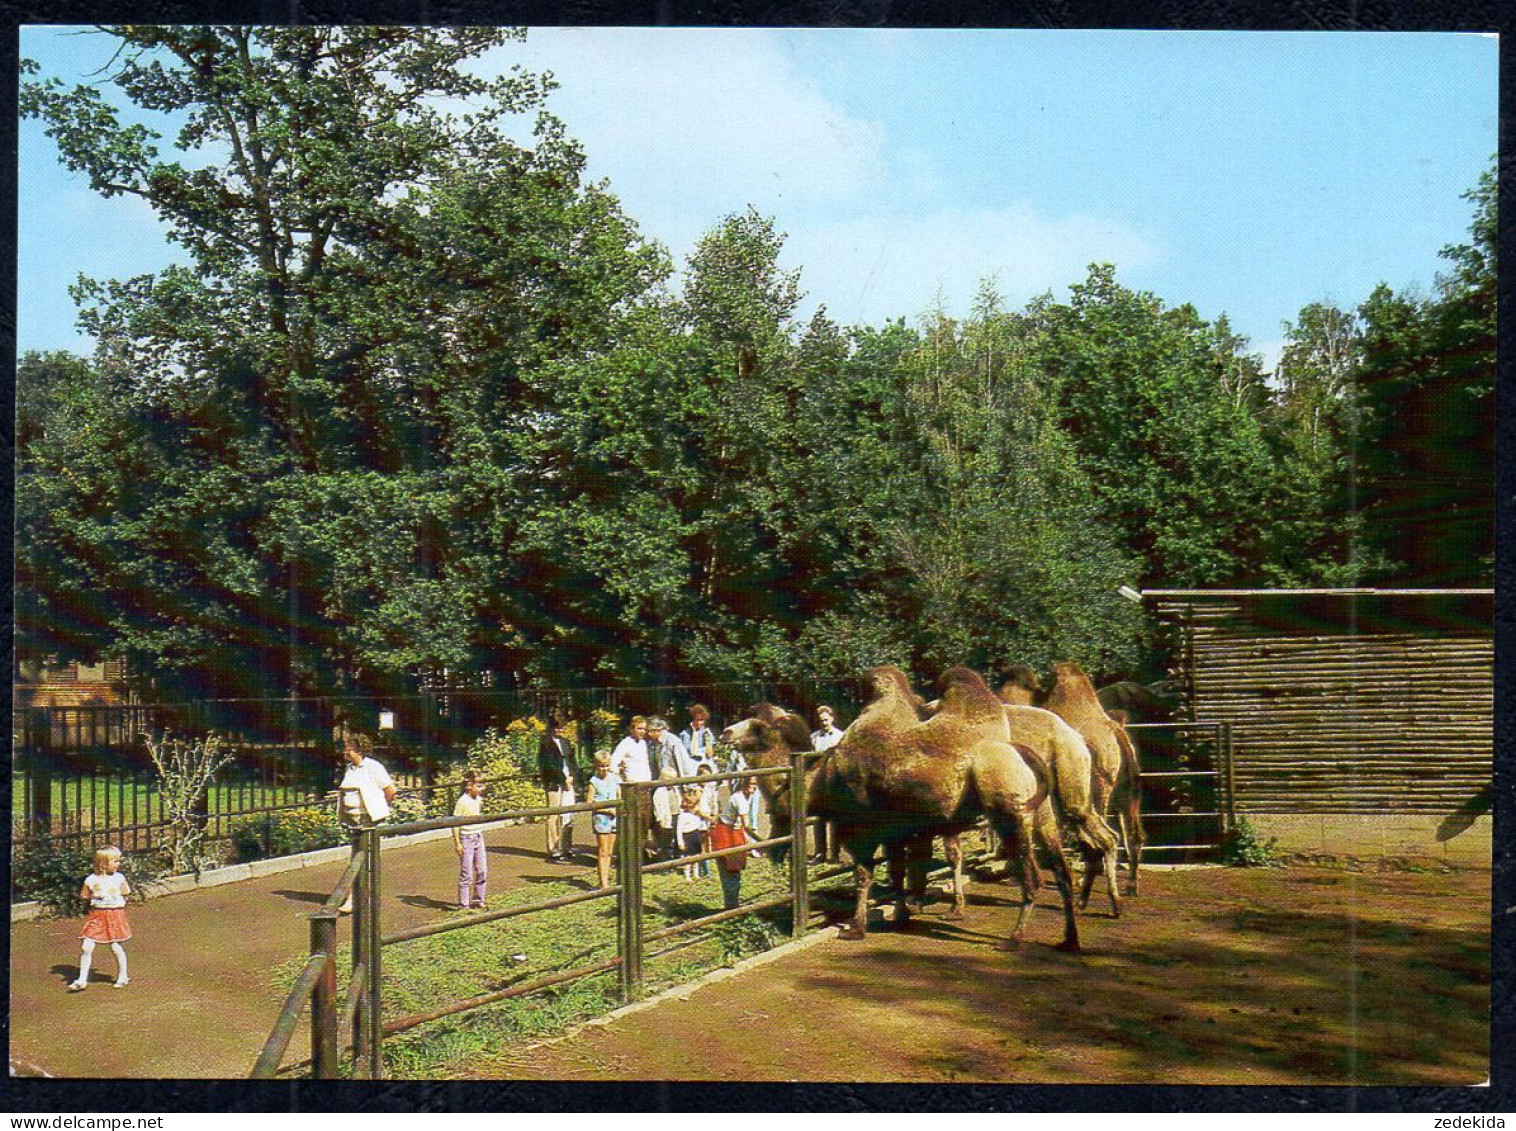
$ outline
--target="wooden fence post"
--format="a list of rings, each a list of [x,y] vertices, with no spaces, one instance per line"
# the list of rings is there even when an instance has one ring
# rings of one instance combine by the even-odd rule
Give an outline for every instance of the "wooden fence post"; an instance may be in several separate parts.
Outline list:
[[[382,1044],[382,957],[380,919],[381,876],[380,865],[381,833],[377,826],[363,830],[364,843],[367,854],[366,869],[370,875],[366,889],[368,903],[365,927],[367,932],[366,955],[367,967],[369,1079],[383,1079]]]
[[[352,908],[352,965],[355,970],[361,968],[367,970],[367,953],[369,938],[367,929],[369,869],[366,861],[355,877],[350,900]],[[367,1015],[370,999],[367,993],[363,991],[354,1014],[353,1044],[355,1055],[355,1070],[361,1070],[367,1057],[369,1030]],[[365,843],[360,832],[353,835],[353,853],[361,852]]]
[[[311,1024],[312,1074],[316,1079],[333,1079],[337,1077],[336,965],[335,958],[337,913],[323,910],[310,915],[310,954],[324,954],[325,965],[320,979],[314,987],[311,1006]]]
[[[809,914],[808,889],[808,799],[806,794],[805,753],[796,753],[792,755],[790,790],[791,804],[790,876],[792,892],[792,936],[797,939],[805,936]]]

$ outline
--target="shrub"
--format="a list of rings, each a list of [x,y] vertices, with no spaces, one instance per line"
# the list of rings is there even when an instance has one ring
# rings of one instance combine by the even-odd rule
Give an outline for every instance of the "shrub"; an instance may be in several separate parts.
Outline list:
[[[270,857],[291,855],[346,843],[347,838],[333,806],[307,806],[243,819],[233,823],[230,834],[237,860],[243,862]]]
[[[50,911],[65,915],[82,913],[85,904],[78,896],[84,878],[93,872],[93,846],[79,839],[59,840],[49,836],[35,836],[13,842],[12,875],[13,892],[19,897],[41,901]]]
[[[486,811],[496,811],[540,807],[544,801],[536,764],[537,745],[545,728],[538,720],[537,728],[522,727],[513,735],[508,732],[521,720],[515,720],[503,735],[492,727],[469,747],[467,758],[468,766],[481,772],[486,780]],[[519,751],[525,744],[524,734],[532,735],[529,764],[522,758]],[[454,797],[448,800],[446,812],[451,813]]]
[[[1281,862],[1280,854],[1277,849],[1277,838],[1271,837],[1265,841],[1244,817],[1238,817],[1236,823],[1221,844],[1221,859],[1224,864],[1241,867],[1278,867]]]

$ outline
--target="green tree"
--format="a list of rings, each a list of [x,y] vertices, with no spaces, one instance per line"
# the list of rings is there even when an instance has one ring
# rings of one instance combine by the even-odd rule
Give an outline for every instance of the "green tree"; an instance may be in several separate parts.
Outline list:
[[[1360,505],[1369,550],[1385,561],[1376,578],[1418,585],[1491,585],[1494,553],[1494,427],[1497,182],[1492,168],[1466,196],[1474,205],[1470,242],[1442,249],[1451,267],[1430,298],[1396,294],[1382,284],[1359,309],[1364,324],[1363,361],[1359,371],[1361,426],[1356,450]]]
[[[1095,265],[1084,282],[1072,287],[1069,304],[1047,305],[1042,367],[1057,383],[1064,424],[1071,432],[1106,519],[1118,530],[1122,548],[1141,559],[1144,582],[1181,587],[1243,582],[1260,576],[1264,557],[1260,531],[1268,523],[1274,500],[1273,461],[1263,435],[1259,407],[1267,398],[1256,359],[1241,353],[1243,343],[1223,324],[1207,325],[1190,306],[1166,308],[1156,296],[1120,286],[1110,265]]]
[[[668,271],[663,253],[643,245],[605,188],[582,183],[582,156],[544,106],[550,82],[517,70],[484,79],[471,66],[481,53],[521,35],[492,29],[132,27],[110,28],[122,45],[111,80],[141,112],[169,112],[184,122],[167,157],[146,125],[123,122],[95,88],[32,80],[23,85],[23,111],[43,118],[65,161],[105,195],[132,194],[148,200],[192,262],[143,279],[80,282],[81,322],[98,340],[96,367],[144,435],[155,473],[123,496],[111,519],[116,560],[109,622],[122,650],[211,690],[303,691],[406,680],[430,671],[487,666],[529,672],[548,632],[530,573],[537,517],[554,503],[562,456],[558,390],[549,381],[564,363],[611,349],[631,305]],[[509,130],[520,114],[538,116],[532,145],[516,145]]]

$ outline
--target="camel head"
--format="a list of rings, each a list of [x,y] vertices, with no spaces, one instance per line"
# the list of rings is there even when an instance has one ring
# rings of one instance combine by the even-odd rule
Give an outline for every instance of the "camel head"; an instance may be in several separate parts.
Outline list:
[[[726,728],[718,737],[718,742],[733,746],[745,756],[749,764],[761,767],[788,764],[790,754],[807,751],[811,748],[809,732],[803,719],[797,715],[768,703],[760,703],[748,708],[746,719]]]
[[[870,670],[867,676],[873,688],[874,701],[893,700],[902,702],[918,713],[922,712],[926,706],[925,700],[912,689],[908,675],[901,669],[892,665],[881,665]]]

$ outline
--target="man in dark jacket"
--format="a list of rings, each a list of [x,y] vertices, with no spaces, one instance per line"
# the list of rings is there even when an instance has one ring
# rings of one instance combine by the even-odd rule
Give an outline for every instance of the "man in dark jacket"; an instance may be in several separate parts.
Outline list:
[[[547,806],[571,805],[582,799],[581,775],[572,742],[566,737],[565,722],[553,715],[539,747],[538,762],[539,774],[545,793]],[[546,850],[550,861],[568,863],[572,857],[572,832],[571,815],[549,815],[545,821]]]

